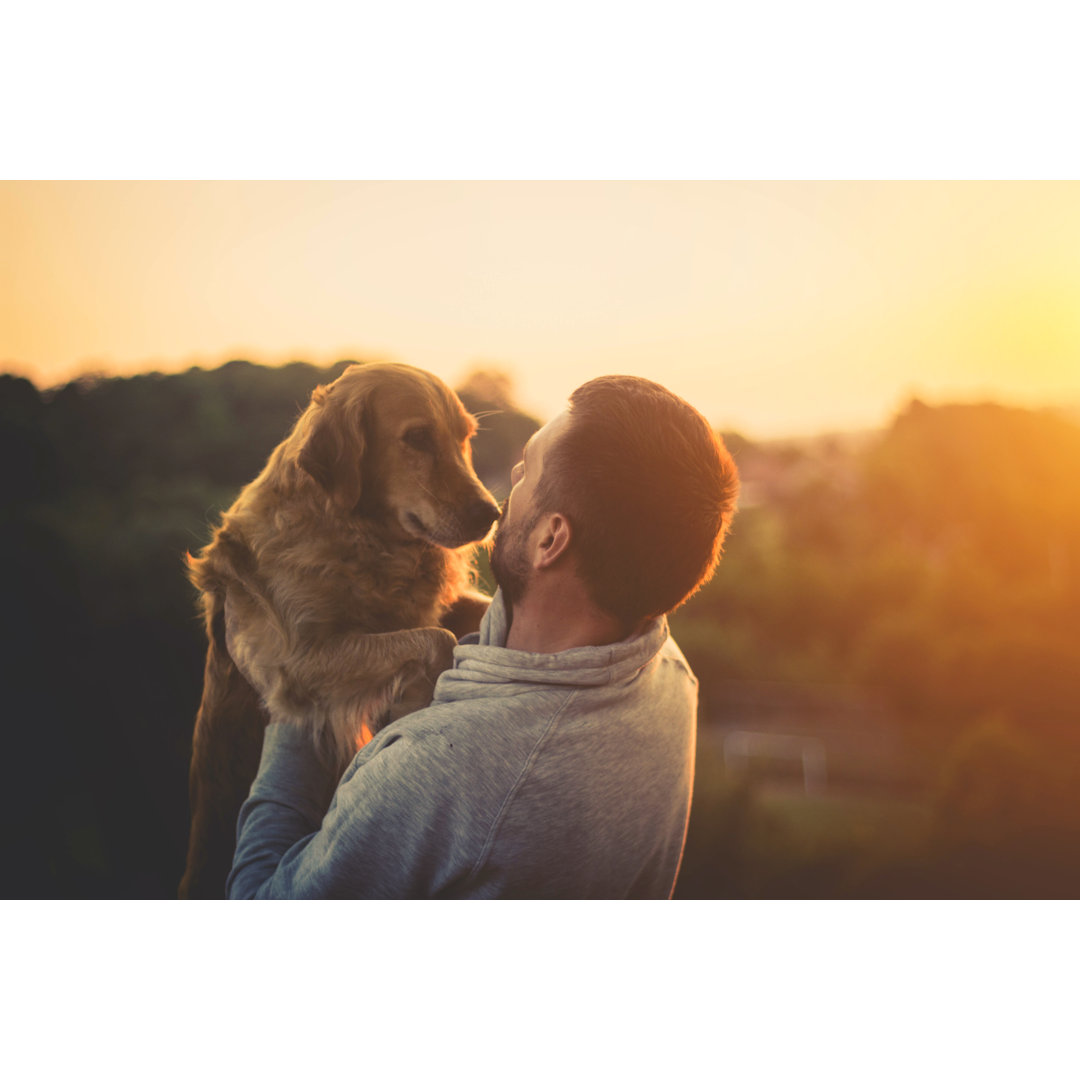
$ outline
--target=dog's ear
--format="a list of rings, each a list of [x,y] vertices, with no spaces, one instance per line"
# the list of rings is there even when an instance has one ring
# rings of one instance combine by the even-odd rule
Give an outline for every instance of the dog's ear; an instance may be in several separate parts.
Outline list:
[[[365,446],[364,423],[364,401],[367,395],[349,394],[340,387],[339,382],[317,387],[312,396],[313,415],[308,436],[300,450],[297,463],[346,511],[353,509],[361,496]]]

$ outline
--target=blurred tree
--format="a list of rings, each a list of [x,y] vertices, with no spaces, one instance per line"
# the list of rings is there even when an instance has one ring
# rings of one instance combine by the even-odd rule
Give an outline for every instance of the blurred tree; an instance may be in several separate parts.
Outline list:
[[[944,764],[935,802],[936,814],[926,859],[934,870],[937,894],[965,898],[1052,898],[1080,895],[1080,864],[1069,855],[1080,847],[1080,809],[1075,798],[1075,761],[1062,756],[1059,748],[1023,731],[999,712],[988,714],[970,726],[954,746]]]
[[[514,389],[511,375],[498,369],[484,368],[473,370],[456,390],[464,405],[476,417],[479,427],[472,445],[473,464],[478,476],[500,503],[510,491],[509,474],[529,438],[541,426],[539,421],[515,407],[512,403]]]
[[[0,375],[0,488],[4,493],[5,510],[15,505],[38,500],[55,492],[57,476],[57,462],[53,447],[44,425],[46,407],[37,390],[28,380],[8,375]]]

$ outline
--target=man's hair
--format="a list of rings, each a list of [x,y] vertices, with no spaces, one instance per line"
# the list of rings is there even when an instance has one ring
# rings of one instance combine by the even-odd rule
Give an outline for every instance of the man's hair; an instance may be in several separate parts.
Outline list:
[[[655,382],[631,376],[602,376],[579,387],[569,399],[569,424],[546,452],[536,502],[545,512],[563,512],[569,520],[580,571],[594,603],[631,627],[640,620],[674,611],[713,575],[735,510],[739,478],[733,459],[703,416],[686,402]]]

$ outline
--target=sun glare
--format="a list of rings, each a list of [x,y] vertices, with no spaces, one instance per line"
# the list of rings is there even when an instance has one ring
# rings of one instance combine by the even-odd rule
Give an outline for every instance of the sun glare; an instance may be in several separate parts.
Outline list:
[[[521,403],[542,417],[553,415],[578,383],[607,371],[646,375],[686,394],[716,423],[761,435],[879,424],[911,393],[973,395],[1071,405],[1079,401],[1080,183],[644,183],[0,182],[0,232],[8,238],[0,262],[0,366],[48,386],[89,370],[123,374],[217,364],[238,357],[274,364],[302,356],[318,362],[378,356],[415,363],[453,382],[478,364],[510,371]]]

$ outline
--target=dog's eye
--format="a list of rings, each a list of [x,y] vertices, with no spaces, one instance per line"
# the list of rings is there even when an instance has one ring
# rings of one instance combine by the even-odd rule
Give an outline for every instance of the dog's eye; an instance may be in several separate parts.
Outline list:
[[[428,427],[415,427],[406,431],[402,437],[403,441],[412,448],[420,451],[433,453],[435,449],[435,442],[432,430]]]

